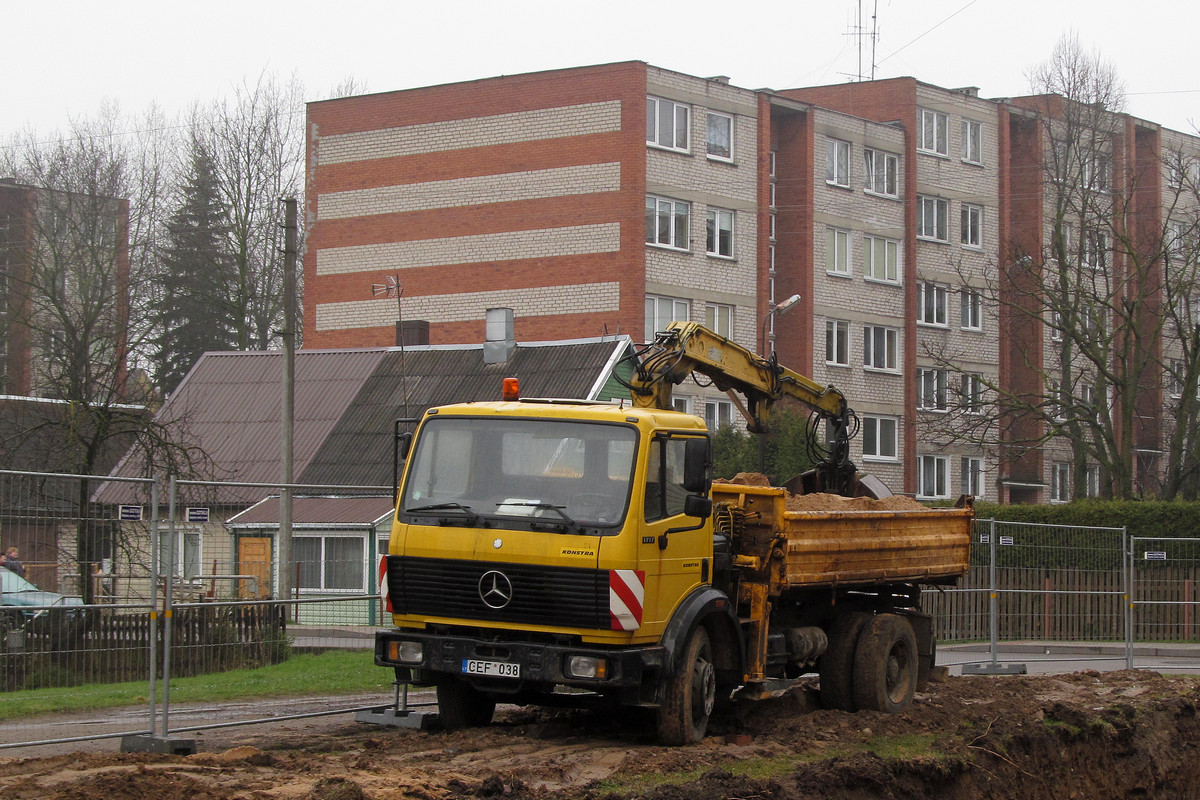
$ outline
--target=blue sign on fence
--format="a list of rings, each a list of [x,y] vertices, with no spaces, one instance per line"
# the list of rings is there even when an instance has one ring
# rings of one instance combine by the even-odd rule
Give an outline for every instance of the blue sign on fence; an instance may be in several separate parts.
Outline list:
[[[124,521],[141,521],[143,518],[143,507],[139,505],[119,505],[119,520]]]
[[[1167,560],[1167,553],[1164,551],[1145,551],[1144,556],[1145,560],[1156,560],[1163,561]]]
[[[186,521],[190,523],[205,523],[209,522],[209,507],[186,507]]]

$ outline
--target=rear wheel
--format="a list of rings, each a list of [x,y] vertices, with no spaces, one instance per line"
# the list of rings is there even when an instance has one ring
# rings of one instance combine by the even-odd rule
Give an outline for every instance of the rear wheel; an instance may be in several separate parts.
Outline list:
[[[916,687],[918,675],[918,656],[915,635],[911,625],[905,618],[894,614],[878,614],[862,631],[856,651],[854,671],[854,699],[859,708],[891,713],[899,712],[911,703]]]
[[[853,681],[856,647],[862,630],[871,619],[870,613],[859,611],[849,611],[839,614],[835,619],[828,634],[828,647],[819,659],[820,693],[823,708],[836,709],[852,712],[858,710],[854,700]]]
[[[716,675],[709,636],[703,627],[698,627],[692,635],[684,652],[679,671],[667,681],[658,713],[657,724],[658,735],[663,744],[678,745],[700,742],[705,734],[709,718],[716,701]]]
[[[446,729],[453,730],[462,728],[487,726],[492,722],[496,703],[474,687],[460,680],[452,680],[437,686],[437,694],[440,724]]]

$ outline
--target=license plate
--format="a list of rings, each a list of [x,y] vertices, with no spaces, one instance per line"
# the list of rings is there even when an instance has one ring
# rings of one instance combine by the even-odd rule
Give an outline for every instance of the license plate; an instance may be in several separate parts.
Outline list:
[[[498,662],[464,659],[462,663],[462,674],[491,676],[516,678],[520,677],[520,664],[513,663]]]

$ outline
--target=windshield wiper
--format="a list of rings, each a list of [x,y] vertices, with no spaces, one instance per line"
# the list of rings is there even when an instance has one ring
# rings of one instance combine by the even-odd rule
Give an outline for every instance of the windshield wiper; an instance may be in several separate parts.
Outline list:
[[[408,508],[404,509],[404,513],[415,513],[437,511],[459,511],[463,513],[472,524],[486,523],[481,515],[473,511],[470,506],[465,505],[455,502],[446,502],[435,504]],[[448,521],[449,518],[443,518],[438,521]]]
[[[546,502],[530,501],[528,502],[503,502],[496,505],[501,506],[525,507],[553,511],[561,518],[561,523],[548,523],[544,520],[531,520],[531,525],[539,524],[543,525],[552,524],[563,527],[567,530],[572,529],[583,531],[582,526],[563,511],[566,506],[555,505]]]

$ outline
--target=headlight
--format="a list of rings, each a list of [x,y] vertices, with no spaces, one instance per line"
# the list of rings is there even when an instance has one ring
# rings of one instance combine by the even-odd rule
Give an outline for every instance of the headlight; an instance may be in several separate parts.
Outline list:
[[[577,678],[599,680],[604,680],[607,675],[607,663],[604,658],[582,655],[572,655],[567,658],[565,672],[567,676]]]
[[[420,642],[404,640],[392,640],[387,642],[386,652],[387,660],[393,662],[417,664],[423,662],[423,644]]]

